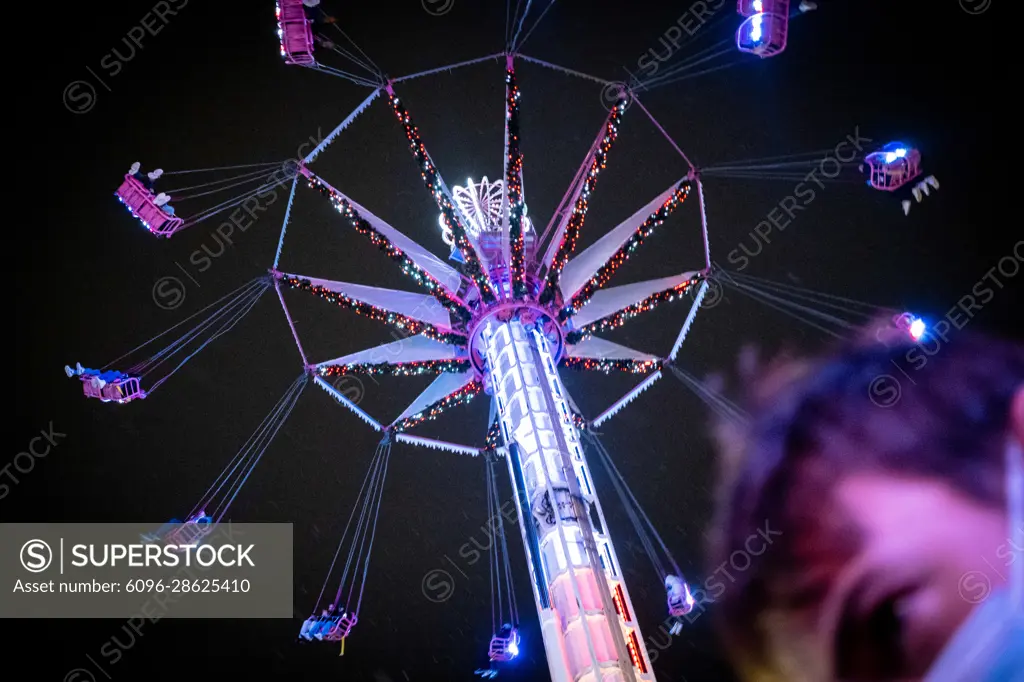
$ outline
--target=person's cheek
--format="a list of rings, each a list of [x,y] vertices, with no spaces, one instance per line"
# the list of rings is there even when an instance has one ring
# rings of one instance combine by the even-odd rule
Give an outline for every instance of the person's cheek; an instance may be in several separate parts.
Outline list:
[[[959,594],[957,583],[958,577],[951,574],[937,577],[907,602],[905,654],[909,669],[905,673],[911,676],[923,676],[929,669],[960,626],[965,621],[973,606]]]

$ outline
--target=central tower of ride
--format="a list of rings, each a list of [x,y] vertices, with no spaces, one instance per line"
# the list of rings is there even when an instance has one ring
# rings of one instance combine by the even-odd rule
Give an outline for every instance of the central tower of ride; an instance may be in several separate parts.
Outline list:
[[[497,406],[542,635],[553,682],[629,682],[654,680],[651,666],[596,492],[551,348],[553,343],[562,345],[555,333],[557,326],[541,310],[528,306],[505,309],[480,323],[479,335],[486,354],[485,390],[492,394]]]

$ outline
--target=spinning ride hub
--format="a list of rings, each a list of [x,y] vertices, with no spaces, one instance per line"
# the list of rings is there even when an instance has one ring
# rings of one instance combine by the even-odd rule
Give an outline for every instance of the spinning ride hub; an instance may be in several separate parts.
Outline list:
[[[487,365],[487,330],[499,327],[514,320],[518,321],[526,328],[539,330],[547,340],[551,351],[552,361],[557,366],[565,350],[564,330],[556,319],[556,314],[553,309],[528,301],[507,301],[489,307],[470,323],[469,352],[474,369],[484,380],[486,386],[490,380]]]

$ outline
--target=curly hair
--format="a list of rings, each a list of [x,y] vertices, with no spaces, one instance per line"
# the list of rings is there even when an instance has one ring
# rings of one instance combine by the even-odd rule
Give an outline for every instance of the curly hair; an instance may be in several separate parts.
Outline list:
[[[792,679],[782,670],[788,667],[771,641],[780,635],[773,625],[773,615],[796,612],[821,597],[829,576],[810,574],[810,553],[843,563],[855,554],[861,541],[856,528],[831,502],[831,490],[844,474],[870,471],[943,480],[977,501],[992,505],[1005,503],[1004,453],[1012,397],[1024,383],[1024,349],[1020,345],[962,331],[929,354],[928,362],[912,370],[906,362],[923,348],[904,335],[895,343],[880,343],[866,335],[820,361],[785,360],[749,382],[755,416],[743,430],[719,425],[717,434],[721,447],[739,457],[723,486],[710,552],[719,562],[741,548],[751,529],[769,520],[781,534],[771,550],[751,559],[751,564],[719,599],[718,624],[741,675],[749,679]],[[893,381],[886,401],[881,403],[873,392],[881,376]]]

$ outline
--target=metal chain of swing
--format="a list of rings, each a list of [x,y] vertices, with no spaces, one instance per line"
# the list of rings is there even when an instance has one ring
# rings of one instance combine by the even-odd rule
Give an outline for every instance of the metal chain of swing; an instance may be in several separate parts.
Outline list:
[[[486,455],[486,478],[488,517],[494,534],[491,539],[489,554],[490,558],[491,607],[492,613],[492,635],[497,635],[505,624],[510,624],[513,628],[518,626],[518,614],[513,587],[512,570],[497,487],[497,479],[495,469],[496,457],[493,453]],[[506,606],[509,620],[505,620]]]
[[[328,632],[340,627],[344,631],[340,639],[341,650],[339,655],[344,655],[345,639],[357,621],[364,594],[382,498],[392,447],[392,434],[388,431],[377,447],[351,512],[314,609],[313,619],[322,601],[327,585],[331,580],[339,555],[349,536],[349,531],[358,508],[359,513],[351,539],[348,552],[334,599],[321,616],[331,619],[332,624]],[[335,613],[342,604],[341,615],[336,617]]]

